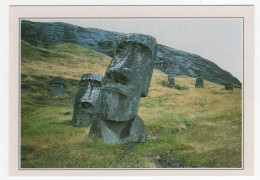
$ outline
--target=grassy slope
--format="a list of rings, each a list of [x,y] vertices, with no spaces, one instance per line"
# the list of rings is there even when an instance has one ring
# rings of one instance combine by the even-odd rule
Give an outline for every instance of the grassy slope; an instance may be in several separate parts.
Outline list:
[[[142,98],[139,110],[139,114],[146,123],[148,139],[145,143],[139,144],[110,145],[87,138],[90,127],[82,127],[78,128],[70,126],[73,110],[73,97],[77,90],[79,81],[83,73],[93,72],[104,73],[111,59],[94,51],[86,49],[74,44],[65,43],[52,47],[33,47],[29,43],[22,41],[22,56],[21,69],[22,97],[21,101],[22,113],[21,132],[22,168],[74,168],[111,167],[115,168],[122,167],[171,167],[174,162],[184,161],[187,167],[241,167],[241,89],[234,89],[234,91],[225,91],[222,86],[206,81],[204,89],[195,89],[195,79],[185,76],[179,76],[175,77],[175,83],[187,90],[170,89],[161,85],[163,81],[167,81],[167,75],[154,69],[148,97]],[[64,96],[52,99],[48,98],[49,88],[48,82],[56,76],[66,79],[66,92]]]

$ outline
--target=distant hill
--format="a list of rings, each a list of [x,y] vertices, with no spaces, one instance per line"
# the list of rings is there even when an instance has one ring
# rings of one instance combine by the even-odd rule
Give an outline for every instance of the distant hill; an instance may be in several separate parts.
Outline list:
[[[116,45],[124,34],[122,33],[112,32],[94,28],[84,28],[77,26],[65,23],[57,22],[50,23],[42,22],[34,22],[22,20],[21,25],[21,39],[30,43],[35,46],[42,45],[53,45],[61,43],[74,43],[78,44],[83,47],[94,50],[103,54],[113,57]],[[230,73],[222,69],[214,63],[197,55],[186,52],[172,48],[163,45],[159,45],[157,54],[158,58],[155,64],[155,69],[157,69],[168,74],[181,75],[185,75],[193,77],[196,77],[196,73],[194,71],[194,67],[200,69],[202,73],[203,78],[209,81],[214,82],[218,84],[222,84],[226,82],[232,82],[236,87],[241,87],[241,82]]]

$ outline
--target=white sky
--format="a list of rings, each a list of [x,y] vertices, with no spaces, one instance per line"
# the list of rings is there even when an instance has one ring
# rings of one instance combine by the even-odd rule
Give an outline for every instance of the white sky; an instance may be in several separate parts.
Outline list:
[[[35,19],[30,21],[47,22],[64,22],[84,27],[89,27],[98,28],[111,31],[126,33],[140,33],[150,35],[156,38],[158,43],[177,49],[196,54],[213,62],[223,69],[226,70],[236,77],[242,82],[243,76],[243,20],[240,18],[164,18],[157,19],[155,18],[150,18],[148,19],[72,19],[66,20],[59,19],[45,20]]]

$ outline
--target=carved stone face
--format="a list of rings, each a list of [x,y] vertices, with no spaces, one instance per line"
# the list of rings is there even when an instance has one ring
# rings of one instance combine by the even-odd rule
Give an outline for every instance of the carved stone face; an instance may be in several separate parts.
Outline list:
[[[89,74],[84,74],[81,79],[79,85],[79,89],[76,96],[74,106],[74,110],[72,124],[78,126],[86,126],[93,122],[93,116],[95,109],[96,103],[98,98],[103,77],[101,74],[91,73],[87,73]]]
[[[65,81],[62,79],[58,77],[57,77],[53,79],[52,79],[50,83],[49,83],[51,87],[50,94],[51,97],[57,96],[59,95],[63,95],[64,93]]]
[[[140,100],[141,96],[143,97],[147,96],[153,69],[153,62],[156,57],[157,48],[156,41],[153,37],[140,34],[127,34],[121,41],[117,47],[116,53],[109,66],[105,74],[103,84],[100,92],[99,101],[99,105],[96,112],[96,116],[104,120],[117,121],[127,121],[133,118],[137,115]]]

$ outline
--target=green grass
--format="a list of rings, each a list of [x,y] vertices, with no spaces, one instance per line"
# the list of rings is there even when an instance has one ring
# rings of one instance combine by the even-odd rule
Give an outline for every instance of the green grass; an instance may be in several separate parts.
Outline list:
[[[138,113],[145,123],[147,128],[147,140],[143,143],[131,143],[120,145],[111,145],[88,138],[89,127],[75,127],[71,126],[73,110],[73,99],[78,88],[78,83],[83,73],[93,72],[104,73],[111,59],[106,56],[71,43],[60,44],[50,47],[39,46],[35,47],[22,40],[21,85],[21,168],[150,168],[163,167],[159,163],[160,157],[166,157],[170,160],[182,160],[186,167],[199,168],[236,168],[241,167],[242,159],[241,153],[242,129],[242,98],[241,89],[234,89],[234,91],[225,91],[222,86],[204,80],[204,88],[195,88],[195,78],[184,76],[175,76],[175,83],[181,88],[173,89],[162,86],[162,82],[167,80],[168,76],[161,72],[154,70],[149,91],[148,97],[141,99],[140,106]],[[65,95],[53,98],[49,98],[49,81],[56,76],[66,79],[66,86]]]

